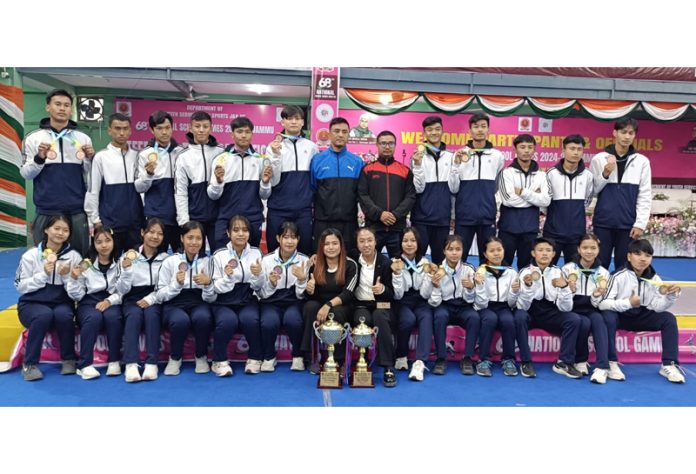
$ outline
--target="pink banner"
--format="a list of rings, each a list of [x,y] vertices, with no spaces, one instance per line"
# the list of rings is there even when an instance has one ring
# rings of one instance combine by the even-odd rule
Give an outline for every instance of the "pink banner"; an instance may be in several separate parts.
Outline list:
[[[613,142],[613,122],[601,122],[593,119],[577,118],[545,119],[533,116],[494,117],[490,116],[490,142],[503,152],[509,164],[514,158],[513,140],[519,134],[528,133],[536,137],[537,143],[535,158],[543,169],[552,168],[561,158],[563,137],[572,134],[582,134],[587,141],[584,158],[587,165],[592,156]],[[633,146],[650,158],[654,184],[663,184],[678,187],[684,186],[696,189],[696,154],[690,154],[683,151],[693,135],[693,122],[661,123],[649,120],[640,120],[638,133]],[[431,114],[442,117],[444,130],[443,141],[451,148],[460,148],[471,138],[467,135],[469,114],[459,114],[452,116],[436,113],[414,112],[403,112],[388,116],[380,116],[360,110],[341,110],[340,115],[348,120],[352,128],[357,126],[362,115],[366,114],[369,119],[368,127],[375,135],[384,130],[391,130],[397,137],[396,159],[408,163],[417,143],[423,140],[422,129],[422,120]],[[376,155],[375,138],[350,138],[349,150],[360,155]]]
[[[659,332],[630,332],[619,330],[617,334],[616,347],[619,360],[624,363],[661,363],[661,336]],[[560,349],[560,336],[550,334],[540,329],[529,330],[529,343],[534,362],[556,362]],[[681,364],[696,363],[696,329],[679,329],[679,358]],[[459,361],[463,356],[466,337],[465,331],[457,326],[449,326],[447,333],[448,360]],[[44,340],[41,355],[41,363],[57,363],[61,360],[55,332],[50,332]],[[245,361],[247,357],[248,345],[244,337],[237,333],[228,347],[228,359],[235,362]],[[290,341],[285,334],[280,334],[276,341],[277,357],[279,362],[290,362],[292,357]],[[24,330],[13,350],[9,366],[5,370],[21,367],[27,334]],[[108,349],[105,335],[100,335],[97,339],[94,352],[94,365],[103,366],[107,364]],[[491,359],[498,362],[502,353],[502,342],[499,332],[495,332],[491,348]],[[169,356],[169,333],[164,331],[161,338],[159,361],[166,362]],[[195,342],[190,335],[185,344],[183,358],[187,361],[194,361]],[[414,360],[417,340],[417,332],[413,332],[409,342],[409,359]],[[140,335],[140,356],[143,361],[146,357],[144,336]],[[589,341],[590,355],[590,362],[594,362],[595,356],[593,341],[591,337]],[[79,335],[77,335],[75,351],[79,352]],[[358,351],[354,350],[353,356],[357,361]],[[209,353],[210,360],[212,356],[212,349]],[[431,360],[435,359],[433,350]]]
[[[311,139],[316,143],[321,151],[329,147],[329,124],[332,119],[338,115],[339,68],[335,67],[320,67],[318,68],[313,68],[312,77],[311,114],[309,123],[312,134]]]
[[[141,150],[153,136],[149,128],[148,119],[155,110],[163,110],[171,114],[174,121],[174,139],[179,143],[186,143],[185,135],[190,129],[190,118],[193,113],[199,111],[207,112],[212,118],[212,133],[221,144],[228,145],[232,143],[230,122],[236,117],[245,116],[249,118],[254,125],[253,146],[259,153],[264,153],[266,147],[282,129],[280,122],[280,114],[284,105],[254,104],[205,103],[181,101],[163,101],[115,98],[115,111],[122,113],[131,117],[133,131],[129,143],[135,149]]]

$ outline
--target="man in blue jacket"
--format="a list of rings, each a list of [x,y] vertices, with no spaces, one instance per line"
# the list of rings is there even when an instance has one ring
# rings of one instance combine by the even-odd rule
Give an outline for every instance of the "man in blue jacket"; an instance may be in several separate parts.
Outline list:
[[[361,158],[347,150],[346,145],[350,131],[350,127],[346,119],[339,116],[331,120],[329,128],[331,146],[314,157],[311,164],[310,186],[315,193],[314,202],[314,228],[313,232],[315,248],[321,234],[326,228],[337,228],[343,236],[348,251],[356,248],[358,185],[360,174],[364,164]]]

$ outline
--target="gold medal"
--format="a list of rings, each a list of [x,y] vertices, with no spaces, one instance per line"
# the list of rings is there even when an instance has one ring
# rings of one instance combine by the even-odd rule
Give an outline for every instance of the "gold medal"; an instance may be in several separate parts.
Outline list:
[[[426,152],[426,148],[423,144],[419,144],[417,148],[418,153],[422,153],[422,154]]]
[[[440,275],[441,278],[445,276],[446,275],[446,271],[443,265],[442,265],[437,269],[436,274]]]
[[[151,152],[148,156],[148,162],[156,162],[158,159],[158,154],[155,152]]]
[[[132,262],[136,260],[137,258],[137,253],[135,250],[131,249],[126,252],[125,258],[126,258]]]
[[[215,166],[225,168],[226,159],[227,153],[222,153],[216,158],[216,162]]]
[[[575,282],[578,280],[578,276],[576,272],[572,272],[574,273],[569,274],[568,279],[568,281]]]
[[[482,276],[485,276],[487,272],[486,266],[484,265],[480,265],[476,272],[476,273]]]
[[[533,281],[537,281],[541,279],[541,275],[540,271],[537,270],[533,270],[531,274],[532,275],[532,279]]]
[[[83,160],[84,159],[86,155],[85,154],[82,150],[80,150],[76,152],[76,159],[81,160]]]
[[[53,160],[57,158],[57,152],[52,149],[50,149],[47,153],[46,155],[47,159]]]
[[[606,289],[607,287],[607,280],[605,277],[601,276],[597,278],[597,286],[601,289]]]
[[[400,259],[396,259],[396,258],[392,260],[397,271],[402,271],[404,267],[404,262]]]
[[[92,263],[90,259],[89,258],[85,258],[80,262],[79,267],[82,271],[87,271],[92,265]]]
[[[666,295],[668,291],[668,285],[661,285],[658,290],[661,295]]]

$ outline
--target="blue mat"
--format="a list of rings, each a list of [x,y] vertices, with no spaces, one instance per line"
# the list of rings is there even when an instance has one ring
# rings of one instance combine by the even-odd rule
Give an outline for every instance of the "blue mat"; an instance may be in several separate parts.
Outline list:
[[[608,381],[606,385],[594,385],[586,378],[575,380],[553,373],[549,364],[537,364],[538,378],[505,377],[497,366],[491,378],[460,375],[457,364],[451,363],[446,376],[434,376],[427,373],[423,383],[408,381],[406,372],[398,372],[398,386],[389,390],[381,385],[381,368],[375,373],[376,389],[359,389],[321,390],[316,388],[317,377],[310,374],[289,372],[289,364],[280,364],[275,373],[250,376],[242,373],[243,364],[234,364],[234,377],[220,379],[211,374],[194,374],[192,363],[185,363],[181,375],[176,377],[161,376],[157,381],[127,384],[122,377],[103,377],[85,382],[77,376],[60,376],[59,366],[41,365],[45,375],[44,381],[24,382],[18,370],[0,375],[0,406],[32,406],[49,407],[62,406],[127,407],[152,406],[225,407],[229,406],[258,407],[286,406],[295,407],[409,407],[413,406],[458,407],[474,406],[501,407],[527,406],[534,407],[585,407],[624,406],[641,407],[696,407],[696,365],[686,366],[687,384],[672,384],[658,374],[658,365],[624,365],[628,382]]]

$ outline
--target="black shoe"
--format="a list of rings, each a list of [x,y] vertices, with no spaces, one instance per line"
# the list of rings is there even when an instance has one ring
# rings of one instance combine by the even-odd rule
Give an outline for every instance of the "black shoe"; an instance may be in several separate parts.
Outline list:
[[[536,377],[536,373],[533,365],[531,361],[529,362],[522,362],[520,366],[520,370],[523,377],[534,378]]]
[[[431,372],[432,374],[437,375],[443,375],[446,373],[447,369],[447,363],[446,359],[437,359],[435,363],[435,365]]]
[[[558,361],[553,365],[552,370],[556,373],[564,375],[570,378],[577,379],[581,378],[582,376],[581,372],[576,369],[573,364],[567,364],[561,361]]]
[[[383,380],[383,385],[386,387],[391,388],[396,386],[397,384],[397,380],[394,371],[391,369],[387,369],[384,371]]]
[[[473,361],[470,357],[466,356],[461,360],[460,365],[460,369],[462,374],[465,375],[474,375],[475,373],[475,365]]]

